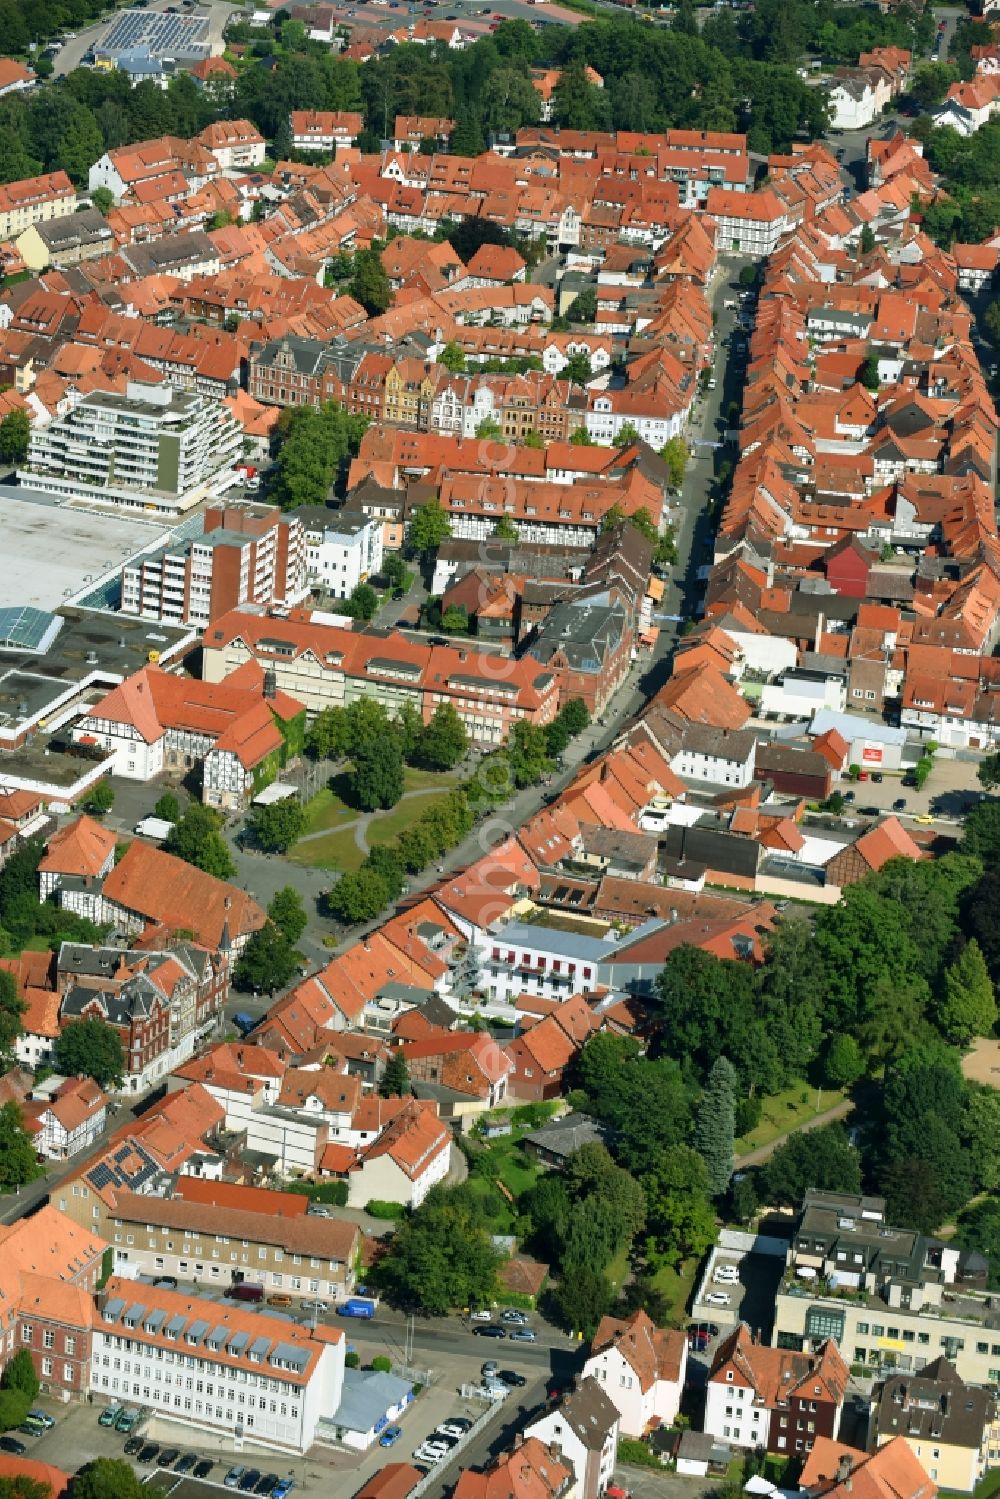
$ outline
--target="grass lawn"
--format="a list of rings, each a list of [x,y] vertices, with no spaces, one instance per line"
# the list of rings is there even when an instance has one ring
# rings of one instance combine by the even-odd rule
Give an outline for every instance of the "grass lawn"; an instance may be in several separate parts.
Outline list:
[[[353,826],[361,814],[346,803],[336,790],[324,787],[306,806],[307,834],[323,833],[327,836],[301,839],[290,851],[288,857],[295,862],[308,867],[328,867],[353,872],[360,867],[364,855],[355,842]],[[407,767],[404,776],[404,799],[393,808],[375,814],[367,826],[368,844],[390,842],[457,783],[455,773],[440,773]],[[405,793],[422,793],[407,800]]]
[[[347,806],[328,787],[324,787],[306,804],[306,834],[332,829],[354,820],[358,816],[357,812]]]
[[[679,1271],[669,1266],[664,1266],[653,1275],[653,1284],[664,1296],[668,1303],[668,1315],[682,1324],[687,1316],[687,1305],[693,1290],[697,1265],[695,1259],[682,1264]]]
[[[844,1090],[825,1088],[817,1095],[817,1090],[803,1080],[795,1083],[780,1093],[764,1098],[761,1121],[751,1133],[735,1141],[735,1149],[737,1157],[770,1143],[780,1136],[795,1129],[836,1105],[846,1096]]]
[[[361,865],[364,855],[355,842],[353,822],[358,814],[352,814],[352,825],[335,828],[322,836],[306,841],[301,841],[290,850],[287,857],[293,862],[312,868],[334,868],[345,871],[356,871]]]

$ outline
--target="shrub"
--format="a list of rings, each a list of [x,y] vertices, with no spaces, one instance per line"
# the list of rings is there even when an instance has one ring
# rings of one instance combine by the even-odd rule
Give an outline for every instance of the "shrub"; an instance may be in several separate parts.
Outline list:
[[[369,1216],[382,1220],[391,1221],[402,1219],[405,1215],[406,1209],[402,1203],[373,1199],[366,1204],[365,1209]]]
[[[387,1356],[379,1355],[372,1359],[371,1367],[374,1371],[391,1373],[392,1365],[391,1361]]]
[[[640,1440],[623,1438],[618,1441],[617,1454],[619,1462],[635,1466],[650,1467],[660,1469],[662,1465],[659,1459],[652,1451],[646,1443]]]
[[[309,1182],[292,1182],[287,1189],[291,1192],[307,1196],[311,1202],[321,1203],[341,1207],[346,1206],[348,1197],[349,1183],[339,1181]]]

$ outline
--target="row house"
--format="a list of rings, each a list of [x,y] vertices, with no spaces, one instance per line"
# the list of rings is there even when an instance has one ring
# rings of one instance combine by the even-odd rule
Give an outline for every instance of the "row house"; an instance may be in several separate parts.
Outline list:
[[[11,242],[32,225],[50,222],[72,216],[77,207],[77,195],[66,173],[62,170],[0,185],[0,242]]]
[[[767,1347],[755,1342],[747,1325],[742,1322],[720,1345],[715,1354],[707,1385],[704,1431],[736,1447],[760,1449],[779,1456],[793,1456],[810,1452],[817,1437],[837,1439],[850,1372],[833,1339],[825,1342],[814,1353]]]
[[[761,259],[772,254],[780,242],[795,226],[795,219],[776,193],[771,190],[745,195],[714,187],[708,193],[705,204],[706,211],[716,222],[715,248],[720,254],[735,253]]]
[[[17,1348],[29,1351],[41,1390],[60,1402],[86,1399],[91,1386],[94,1297],[103,1278],[107,1244],[90,1225],[78,1225],[48,1203],[30,1218],[17,1221],[4,1236],[0,1260],[5,1293],[0,1324],[7,1359]]]
[[[339,147],[353,147],[363,128],[363,117],[360,112],[344,111],[293,110],[290,116],[290,128],[293,150],[300,152],[313,152],[333,155]]]
[[[305,612],[292,611],[287,619],[233,612],[209,629],[203,643],[205,681],[217,683],[250,660],[272,671],[279,691],[296,690],[309,712],[366,698],[381,702],[392,715],[408,702],[428,721],[439,704],[449,702],[462,719],[471,738],[479,744],[500,744],[505,740],[513,722],[520,717],[539,724],[550,722],[557,711],[558,689],[555,677],[532,660],[505,660],[503,671],[485,670],[478,653],[445,646],[426,646],[393,632],[381,641],[324,623]]]

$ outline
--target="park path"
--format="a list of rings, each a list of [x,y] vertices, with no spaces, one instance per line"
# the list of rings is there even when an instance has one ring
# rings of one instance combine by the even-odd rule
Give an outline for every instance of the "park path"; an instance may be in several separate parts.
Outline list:
[[[734,1160],[734,1170],[738,1171],[765,1162],[781,1146],[785,1144],[794,1134],[806,1132],[846,1117],[855,1108],[852,1099],[843,1099],[828,1109],[761,1146]]]
[[[368,848],[366,835],[368,824],[379,814],[373,813],[358,813],[356,817],[346,822],[305,834],[297,840],[298,844],[317,840],[336,832],[345,832],[350,829],[354,830],[355,843],[362,853],[368,853]],[[440,795],[442,788],[434,786],[415,788],[404,793],[397,806],[414,799],[431,795]]]

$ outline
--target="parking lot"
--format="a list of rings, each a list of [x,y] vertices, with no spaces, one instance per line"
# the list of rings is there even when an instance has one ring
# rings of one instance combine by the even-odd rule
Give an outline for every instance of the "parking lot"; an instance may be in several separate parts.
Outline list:
[[[770,1337],[775,1293],[784,1267],[784,1260],[779,1256],[749,1254],[742,1257],[722,1252],[716,1258],[714,1273],[718,1274],[720,1267],[734,1267],[737,1279],[731,1280],[731,1270],[725,1270],[726,1280],[714,1280],[706,1284],[701,1300],[692,1306],[692,1320],[716,1323],[723,1333],[741,1321],[745,1321],[766,1342]],[[713,1296],[727,1298],[725,1302],[717,1304],[708,1299]]]

